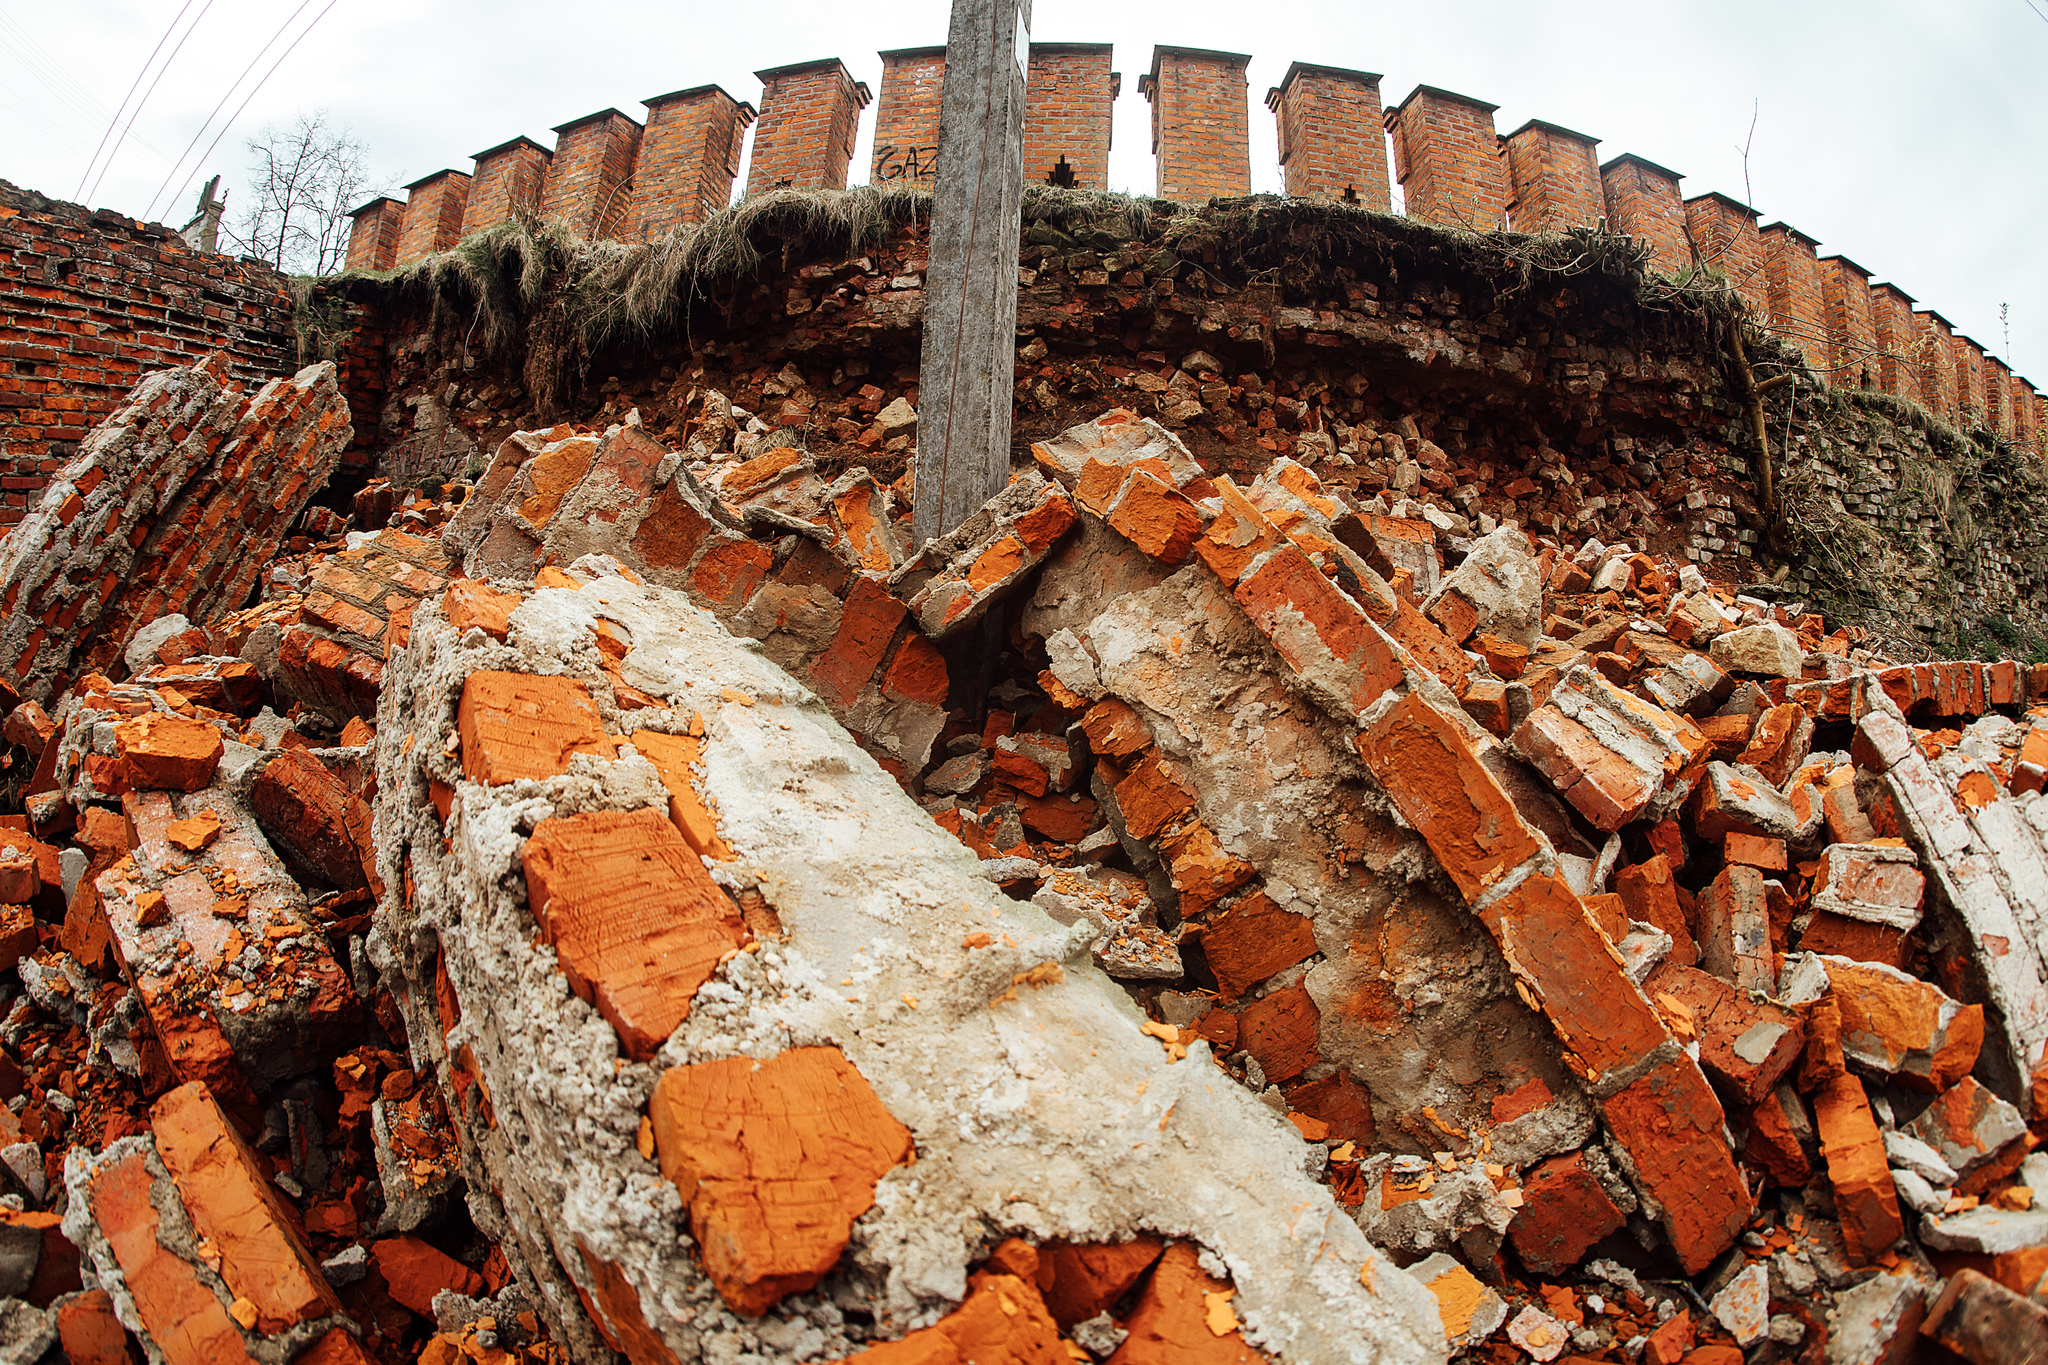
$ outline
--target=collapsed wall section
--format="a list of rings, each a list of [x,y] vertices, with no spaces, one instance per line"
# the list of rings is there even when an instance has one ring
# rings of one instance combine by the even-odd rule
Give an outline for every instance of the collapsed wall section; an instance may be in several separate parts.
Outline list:
[[[835,724],[816,697],[675,593],[640,583],[593,557],[477,619],[447,604],[422,608],[379,708],[379,870],[405,893],[381,904],[378,952],[404,988],[415,1047],[455,1098],[474,1217],[500,1244],[562,1341],[581,1355],[623,1342],[648,1358],[688,1357],[768,1324],[840,1353],[931,1320],[967,1290],[966,1269],[1009,1235],[1092,1244],[1149,1232],[1199,1241],[1228,1268],[1247,1338],[1290,1359],[1426,1361],[1442,1355],[1433,1300],[1384,1261],[1303,1170],[1298,1133],[1206,1064],[1199,1046],[1181,1060],[1145,1033],[1130,999],[1086,961],[1088,939],[995,891],[967,849],[938,828]],[[723,1071],[835,1075],[876,1140],[871,1161],[840,1145],[785,1174],[763,1148],[741,1188],[704,1150],[692,1095],[715,1083],[723,1104],[742,1102]],[[805,1232],[780,1213],[798,1175],[843,1189],[841,1211]],[[609,919],[630,904],[641,933],[615,942]],[[756,1199],[764,1214],[741,1225],[720,1222]]]

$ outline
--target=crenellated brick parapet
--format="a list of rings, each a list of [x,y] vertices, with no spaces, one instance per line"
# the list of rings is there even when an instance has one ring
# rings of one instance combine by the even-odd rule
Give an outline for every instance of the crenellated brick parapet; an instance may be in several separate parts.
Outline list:
[[[615,238],[631,207],[633,174],[642,139],[643,125],[615,108],[607,108],[555,127],[557,146],[542,184],[541,215],[563,221],[584,237]]]
[[[1093,190],[1109,189],[1108,157],[1112,142],[1112,110],[1121,90],[1122,76],[1113,70],[1113,45],[1106,43],[1033,43],[1030,47],[1025,103],[1024,172],[1026,185],[1041,183]]]
[[[942,45],[878,52],[884,66],[879,90],[869,181],[876,184],[908,182],[930,184],[936,176],[941,103],[946,63],[946,48]]]
[[[630,240],[654,240],[684,225],[697,224],[729,204],[748,129],[757,116],[754,108],[712,83],[643,99],[649,112],[633,177],[633,193],[628,225],[621,235]]]
[[[1686,238],[1687,216],[1679,186],[1683,175],[1638,156],[1624,153],[1599,167],[1609,230],[1643,238],[1651,245],[1653,267],[1662,273],[1675,274],[1689,267],[1692,256]]]
[[[1761,228],[1759,235],[1765,288],[1771,326],[1816,366],[1829,363],[1826,322],[1826,306],[1816,248],[1817,240],[1780,221]]]
[[[1497,106],[1432,86],[1421,85],[1384,118],[1391,137],[1395,172],[1404,191],[1407,216],[1444,226],[1489,232],[1503,227],[1512,195],[1492,118]]]
[[[1157,46],[1151,71],[1140,79],[1139,88],[1151,107],[1152,146],[1157,162],[1156,194],[1163,199],[1187,200],[1250,193],[1247,81],[1245,75],[1250,55],[1192,48]]]
[[[1537,232],[1596,226],[1605,213],[1604,191],[1595,153],[1598,139],[1534,118],[1501,140],[1513,194],[1507,215],[1514,231]]]
[[[854,79],[837,57],[758,71],[763,88],[746,193],[751,195],[779,188],[815,189],[845,187],[861,112],[872,100],[870,88]]]
[[[2041,394],[1933,313],[1915,314],[1914,298],[1784,222],[1759,227],[1760,211],[1719,191],[1683,195],[1683,174],[1630,151],[1601,162],[1598,139],[1539,117],[1498,134],[1493,103],[1424,83],[1385,109],[1378,74],[1296,60],[1267,95],[1284,194],[1391,212],[1397,182],[1407,217],[1479,232],[1602,229],[1642,240],[1652,272],[1682,278],[1698,267],[1727,280],[1762,324],[1832,385],[1875,389],[1919,402],[1962,425],[2039,441],[2045,427]],[[878,95],[833,57],[762,69],[760,111],[709,83],[646,99],[646,124],[612,108],[558,126],[556,150],[521,136],[477,154],[473,176],[447,169],[413,185],[409,202],[380,197],[355,210],[347,267],[377,271],[408,263],[529,210],[564,222],[585,238],[647,242],[702,221],[728,204],[754,128],[746,191],[844,188],[865,107],[876,104],[868,184],[894,186],[934,184],[947,49],[930,45],[881,50]],[[1246,54],[1160,44],[1138,86],[1148,102],[1156,197],[1183,202],[1251,193]],[[1107,191],[1114,105],[1122,87],[1110,43],[1034,42],[1029,45],[1024,137],[1025,183]]]
[[[1763,311],[1769,305],[1763,267],[1762,246],[1757,223],[1758,211],[1717,191],[1686,200],[1687,227],[1705,265],[1722,272],[1750,307]]]
[[[1266,104],[1276,117],[1285,191],[1289,196],[1334,198],[1381,213],[1392,209],[1379,74],[1294,62],[1278,86],[1269,91]]]
[[[445,250],[461,239],[464,212],[472,181],[469,175],[447,168],[408,185],[409,196],[397,240],[395,264],[404,265],[430,254]]]
[[[400,233],[404,224],[406,202],[389,196],[380,196],[351,211],[352,226],[345,266],[350,271],[386,270],[395,266]]]
[[[555,154],[524,135],[477,153],[468,202],[464,210],[460,235],[465,237],[516,216],[539,212],[548,165]]]
[[[1878,348],[1869,278],[1870,272],[1842,255],[1823,257],[1818,262],[1828,340],[1828,375],[1831,383],[1860,388],[1877,388],[1878,367],[1876,353]]]

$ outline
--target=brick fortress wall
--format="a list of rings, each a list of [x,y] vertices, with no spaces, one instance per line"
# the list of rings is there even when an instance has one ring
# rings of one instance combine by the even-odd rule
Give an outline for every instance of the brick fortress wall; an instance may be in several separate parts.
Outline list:
[[[1396,172],[1409,216],[1446,226],[1541,232],[1597,226],[1643,238],[1652,249],[1652,269],[1675,276],[1700,263],[1728,278],[1764,323],[1830,384],[1872,388],[1917,403],[1948,423],[1981,428],[2040,447],[2048,398],[1929,312],[1914,313],[1912,296],[1835,255],[1818,256],[1819,242],[1785,223],[1758,230],[1759,212],[1719,192],[1682,196],[1683,175],[1631,152],[1599,162],[1598,140],[1537,118],[1501,137],[1489,103],[1422,84],[1383,117],[1377,75],[1297,62],[1267,96],[1287,195],[1333,198],[1388,212]],[[712,86],[654,100],[637,159],[613,160],[603,177],[574,177],[553,166],[547,208],[588,234],[643,241],[702,218],[728,202],[751,110]],[[1140,86],[1147,96],[1160,197],[1186,201],[1248,192],[1250,147],[1242,55],[1162,45]],[[1032,43],[1026,101],[1026,181],[1107,189],[1113,105],[1120,87],[1109,43]],[[748,189],[842,186],[868,93],[835,58],[756,72],[764,84]],[[943,47],[886,50],[869,179],[874,184],[928,183],[935,164]],[[349,268],[383,270],[407,256],[395,244],[415,215],[422,220],[407,242],[441,239],[452,173],[442,173],[413,195],[419,209],[381,199],[358,210]],[[493,157],[518,140],[481,156],[459,228],[465,236],[509,215],[503,200],[489,191]],[[701,94],[720,116],[681,118],[663,102]]]
[[[0,181],[0,527],[19,522],[30,500],[94,425],[110,414],[145,372],[197,362],[218,349],[227,352],[233,377],[248,388],[297,368],[292,303],[284,277],[261,263],[191,251],[167,228],[47,198]]]

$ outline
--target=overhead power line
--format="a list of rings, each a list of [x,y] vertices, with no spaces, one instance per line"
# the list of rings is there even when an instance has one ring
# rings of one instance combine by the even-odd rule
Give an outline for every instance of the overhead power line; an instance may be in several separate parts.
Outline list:
[[[219,143],[257,94],[296,48],[340,1],[328,0],[328,4],[299,33],[252,88],[235,111],[222,126],[212,142],[187,174],[185,180],[166,202],[166,212],[183,194],[193,178],[211,155]]]
[[[127,106],[150,67],[195,0],[185,0],[182,5],[137,73],[121,102],[108,122],[100,140],[82,173],[74,199],[83,202],[87,180],[91,177],[93,169]]]
[[[191,35],[203,20],[215,1],[207,0],[205,4],[173,48],[148,88],[137,102],[112,150],[104,163],[89,195],[97,195],[99,186],[128,137],[141,111]]]
[[[164,181],[150,201],[145,217],[154,220],[157,205],[175,181],[185,163],[229,101],[261,60],[285,34],[314,0],[301,0],[298,5],[250,60],[243,70],[224,91],[220,99],[173,163]]]

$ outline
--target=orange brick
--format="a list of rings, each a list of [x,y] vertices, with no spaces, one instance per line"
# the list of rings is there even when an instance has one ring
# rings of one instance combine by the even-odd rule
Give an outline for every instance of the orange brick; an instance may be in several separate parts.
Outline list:
[[[661,1170],[680,1189],[708,1271],[729,1307],[749,1315],[760,1314],[787,1295],[811,1288],[837,1265],[854,1220],[872,1206],[877,1180],[914,1150],[910,1132],[887,1112],[864,1079],[834,1047],[789,1049],[764,1062],[745,1057],[672,1068],[659,1081],[649,1107]]]
[[[522,779],[541,779],[566,773],[571,755],[578,753],[609,755],[602,718],[584,683],[572,678],[481,670],[466,677],[457,717],[465,779],[494,786]]]
[[[627,1055],[639,1061],[651,1057],[688,1013],[695,990],[711,975],[724,953],[743,944],[747,935],[739,910],[705,871],[697,854],[662,812],[646,809],[625,813],[603,811],[543,820],[521,854],[530,906],[573,989],[613,1026]]]
[[[220,731],[207,722],[154,712],[115,726],[116,750],[131,784],[137,788],[154,788],[191,792],[209,786],[225,746]]]

